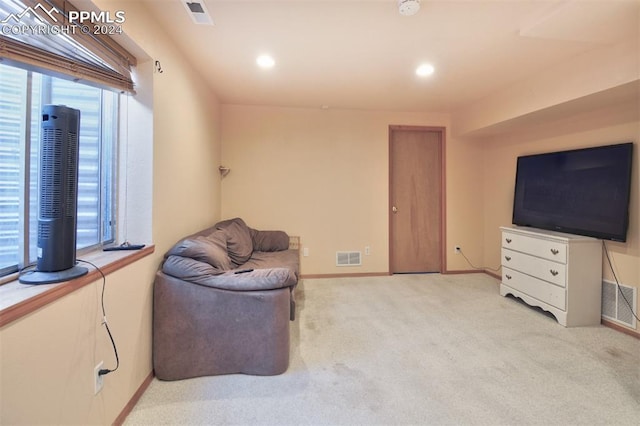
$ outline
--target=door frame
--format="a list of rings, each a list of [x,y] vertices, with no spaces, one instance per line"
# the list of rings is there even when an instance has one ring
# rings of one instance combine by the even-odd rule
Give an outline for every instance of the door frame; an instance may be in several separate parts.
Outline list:
[[[392,136],[394,131],[428,131],[440,133],[440,151],[441,171],[440,182],[441,186],[440,197],[441,214],[440,227],[440,273],[443,274],[447,272],[446,267],[447,264],[446,251],[447,242],[446,237],[446,127],[442,126],[423,126],[401,125],[389,125],[389,140],[388,149],[389,171],[388,208],[389,260],[389,275],[393,275],[393,267],[392,263],[393,255],[393,238],[392,215],[391,210],[393,206],[393,184],[392,180],[393,174],[393,169],[392,146],[393,140]]]

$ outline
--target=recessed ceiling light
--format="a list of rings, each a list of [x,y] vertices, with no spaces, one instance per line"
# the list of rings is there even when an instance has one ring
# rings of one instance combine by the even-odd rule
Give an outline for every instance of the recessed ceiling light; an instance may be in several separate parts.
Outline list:
[[[265,55],[260,55],[256,60],[256,62],[259,67],[267,69],[267,68],[271,68],[275,65],[275,61],[271,56],[264,54]]]
[[[421,64],[416,70],[416,74],[419,76],[423,77],[431,75],[434,73],[435,69],[431,64]]]

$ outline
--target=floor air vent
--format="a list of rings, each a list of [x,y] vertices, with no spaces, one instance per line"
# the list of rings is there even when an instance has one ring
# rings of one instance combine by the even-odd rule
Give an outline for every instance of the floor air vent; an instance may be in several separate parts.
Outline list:
[[[361,266],[361,252],[354,251],[352,252],[336,252],[336,266]]]
[[[624,285],[620,285],[620,290],[615,283],[605,280],[602,284],[602,316],[607,319],[613,320],[631,327],[636,330],[636,320],[627,302],[633,306],[637,306],[637,295],[636,288]]]

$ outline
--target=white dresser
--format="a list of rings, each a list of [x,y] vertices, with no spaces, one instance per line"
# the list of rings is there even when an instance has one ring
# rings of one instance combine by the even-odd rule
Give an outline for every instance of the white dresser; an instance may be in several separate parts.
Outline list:
[[[600,324],[601,320],[602,250],[600,239],[524,227],[501,227],[502,235],[501,263],[502,267],[502,280],[499,293],[503,296],[511,294],[520,298],[530,305],[539,307],[553,314],[561,325],[568,327]]]

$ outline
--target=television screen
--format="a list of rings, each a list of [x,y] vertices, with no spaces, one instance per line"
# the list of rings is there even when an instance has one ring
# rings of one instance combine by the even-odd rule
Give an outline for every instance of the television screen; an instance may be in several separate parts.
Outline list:
[[[518,157],[513,212],[513,224],[582,235],[603,239],[625,242],[628,225],[633,143],[628,143]]]

